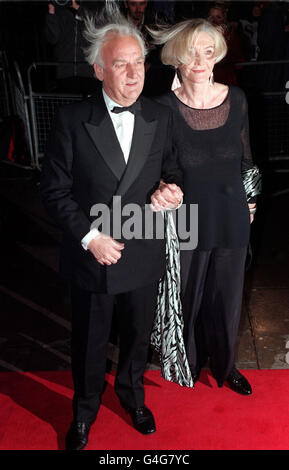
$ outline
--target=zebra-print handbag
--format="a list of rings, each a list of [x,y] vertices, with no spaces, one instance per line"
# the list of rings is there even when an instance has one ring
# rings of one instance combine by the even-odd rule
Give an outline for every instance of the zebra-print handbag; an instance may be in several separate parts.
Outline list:
[[[252,169],[244,170],[242,173],[242,177],[245,191],[247,198],[248,201],[253,197],[261,193],[262,185],[261,175],[258,167],[256,165],[251,168]]]
[[[180,294],[180,254],[179,243],[171,211],[164,211],[164,218],[166,238],[166,271],[159,283],[156,313],[151,338],[151,343],[155,350],[159,353],[161,369],[161,374],[165,380],[177,383],[182,386],[193,387],[193,382],[189,366],[186,355],[183,336],[183,319]]]

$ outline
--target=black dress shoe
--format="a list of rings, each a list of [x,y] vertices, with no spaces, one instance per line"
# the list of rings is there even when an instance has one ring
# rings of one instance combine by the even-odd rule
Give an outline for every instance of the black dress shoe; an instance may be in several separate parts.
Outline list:
[[[82,422],[72,422],[72,423],[66,437],[66,450],[81,450],[85,448],[88,442],[88,438],[90,429],[90,425],[86,423]]]
[[[126,406],[124,406],[125,410],[131,415],[133,423],[134,426],[137,431],[145,435],[154,433],[156,431],[156,427],[153,415],[151,411],[145,406],[144,406],[137,408],[130,408]]]
[[[228,383],[231,389],[236,392],[243,395],[248,395],[252,394],[252,389],[247,379],[235,368],[234,368],[230,374],[228,376],[226,380]]]

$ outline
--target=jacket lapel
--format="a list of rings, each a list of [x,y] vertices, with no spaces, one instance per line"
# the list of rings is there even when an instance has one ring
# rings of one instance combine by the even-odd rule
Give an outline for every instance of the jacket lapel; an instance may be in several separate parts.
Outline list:
[[[151,114],[147,108],[146,103],[142,100],[142,110],[136,114],[131,148],[128,163],[126,163],[112,123],[104,102],[102,94],[93,98],[92,114],[89,122],[85,122],[84,126],[95,146],[112,172],[120,182],[115,195],[123,196],[141,172],[148,156],[155,134],[158,120],[152,119]]]
[[[121,180],[116,192],[116,195],[123,196],[138,176],[140,173],[146,161],[155,135],[157,124],[157,120],[148,120],[148,119],[142,109],[141,113],[137,113],[135,117],[135,122],[132,143],[129,157],[126,169]]]
[[[92,115],[89,121],[84,123],[84,125],[93,143],[110,169],[118,180],[120,180],[126,168],[126,163],[111,120],[106,108],[103,98],[101,93],[101,96],[95,97],[92,108]]]

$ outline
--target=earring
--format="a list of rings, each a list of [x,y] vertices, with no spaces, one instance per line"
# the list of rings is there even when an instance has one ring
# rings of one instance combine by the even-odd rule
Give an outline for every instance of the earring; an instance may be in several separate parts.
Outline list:
[[[214,76],[212,71],[209,81],[210,86],[213,86],[214,84]]]

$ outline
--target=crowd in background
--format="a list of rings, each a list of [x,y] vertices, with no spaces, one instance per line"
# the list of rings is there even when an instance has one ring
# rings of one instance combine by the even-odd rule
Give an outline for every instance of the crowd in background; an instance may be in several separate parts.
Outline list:
[[[118,2],[124,14],[130,18],[144,34],[149,48],[146,66],[147,78],[144,90],[145,95],[157,95],[170,87],[174,76],[174,71],[162,66],[159,59],[159,51],[151,42],[146,26],[153,27],[157,24],[170,24],[189,18],[202,17],[221,27],[228,44],[228,54],[215,71],[217,81],[228,84],[242,85],[244,69],[233,64],[251,61],[272,61],[289,59],[289,2],[279,2],[261,1],[247,2],[226,1],[220,2],[163,0],[157,1],[128,0]],[[0,49],[5,51],[9,60],[16,60],[24,74],[31,62],[48,61],[71,62],[70,66],[66,64],[58,67],[54,75],[45,76],[41,84],[51,91],[55,90],[60,91],[91,92],[95,86],[95,80],[89,67],[85,64],[82,50],[85,45],[82,35],[83,18],[87,11],[97,14],[105,2],[96,0],[88,2],[73,0],[61,7],[57,2],[3,2],[0,7]],[[274,91],[283,90],[289,74],[289,64],[259,67],[258,81],[262,91]],[[250,72],[246,68],[246,78],[250,83]]]

